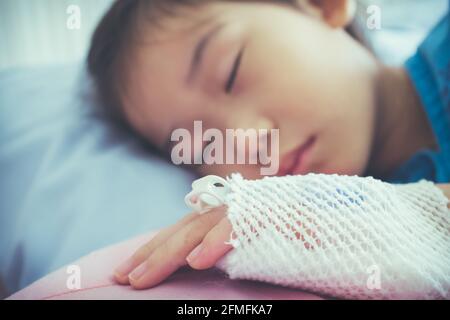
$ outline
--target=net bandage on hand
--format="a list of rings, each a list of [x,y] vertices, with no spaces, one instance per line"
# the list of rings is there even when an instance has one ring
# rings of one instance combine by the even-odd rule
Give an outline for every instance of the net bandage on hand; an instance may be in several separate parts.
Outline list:
[[[450,213],[447,207],[448,200],[434,184],[426,181],[402,185],[393,185],[371,178],[317,174],[310,174],[303,176],[267,177],[260,180],[245,180],[237,173],[223,183],[227,189],[226,195],[222,190],[221,198],[228,207],[227,214],[233,229],[230,241],[234,248],[215,265],[227,273],[231,279],[257,280],[343,298],[422,299],[450,298]]]

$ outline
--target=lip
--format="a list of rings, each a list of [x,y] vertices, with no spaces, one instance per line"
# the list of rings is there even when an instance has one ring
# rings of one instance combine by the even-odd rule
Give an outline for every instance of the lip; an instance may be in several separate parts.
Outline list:
[[[280,171],[280,176],[287,175],[306,174],[308,170],[307,165],[307,156],[309,155],[312,148],[317,138],[313,136],[309,138],[306,142],[293,150],[287,153],[282,159],[282,167]]]

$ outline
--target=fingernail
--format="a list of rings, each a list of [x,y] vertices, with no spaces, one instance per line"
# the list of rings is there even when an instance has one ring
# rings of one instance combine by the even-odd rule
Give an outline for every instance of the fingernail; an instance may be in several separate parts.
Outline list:
[[[203,248],[203,244],[202,243],[200,244],[192,250],[190,254],[186,257],[186,260],[189,262],[187,263],[192,263],[199,255]]]
[[[148,266],[146,262],[145,262],[141,264],[130,274],[129,278],[133,281],[137,281],[140,277],[142,277],[147,270],[148,270]]]
[[[134,265],[134,263],[133,259],[130,258],[122,264],[115,270],[116,274],[118,274],[124,276],[128,275],[133,269]]]

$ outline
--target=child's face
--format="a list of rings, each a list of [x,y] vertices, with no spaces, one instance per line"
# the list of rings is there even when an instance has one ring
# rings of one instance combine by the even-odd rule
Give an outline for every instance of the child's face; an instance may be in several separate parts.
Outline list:
[[[363,174],[369,160],[374,128],[374,76],[377,66],[372,57],[342,30],[333,30],[320,21],[309,18],[289,6],[259,3],[231,2],[211,2],[199,8],[182,9],[174,16],[165,20],[163,29],[155,29],[157,34],[143,33],[149,42],[138,45],[127,65],[126,88],[122,95],[126,115],[133,126],[153,143],[162,148],[168,145],[172,131],[177,128],[185,128],[192,131],[194,120],[203,120],[203,128],[233,129],[240,128],[279,128],[280,174],[313,172],[351,174]],[[205,165],[200,168],[201,173],[225,175],[239,170],[247,178],[257,178],[260,174],[259,165]],[[294,151],[313,139],[299,172],[287,172],[294,162]],[[204,48],[192,64],[195,49],[200,44]],[[238,65],[234,82],[233,69]],[[236,63],[240,54],[240,63]]]

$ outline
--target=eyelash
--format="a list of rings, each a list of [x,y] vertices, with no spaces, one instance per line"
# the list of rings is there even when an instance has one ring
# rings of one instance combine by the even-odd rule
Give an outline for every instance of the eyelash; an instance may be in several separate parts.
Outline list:
[[[235,80],[236,80],[240,65],[243,53],[243,50],[241,50],[238,54],[235,60],[232,68],[227,82],[225,87],[225,91],[226,93],[230,93],[232,90],[234,86]]]

